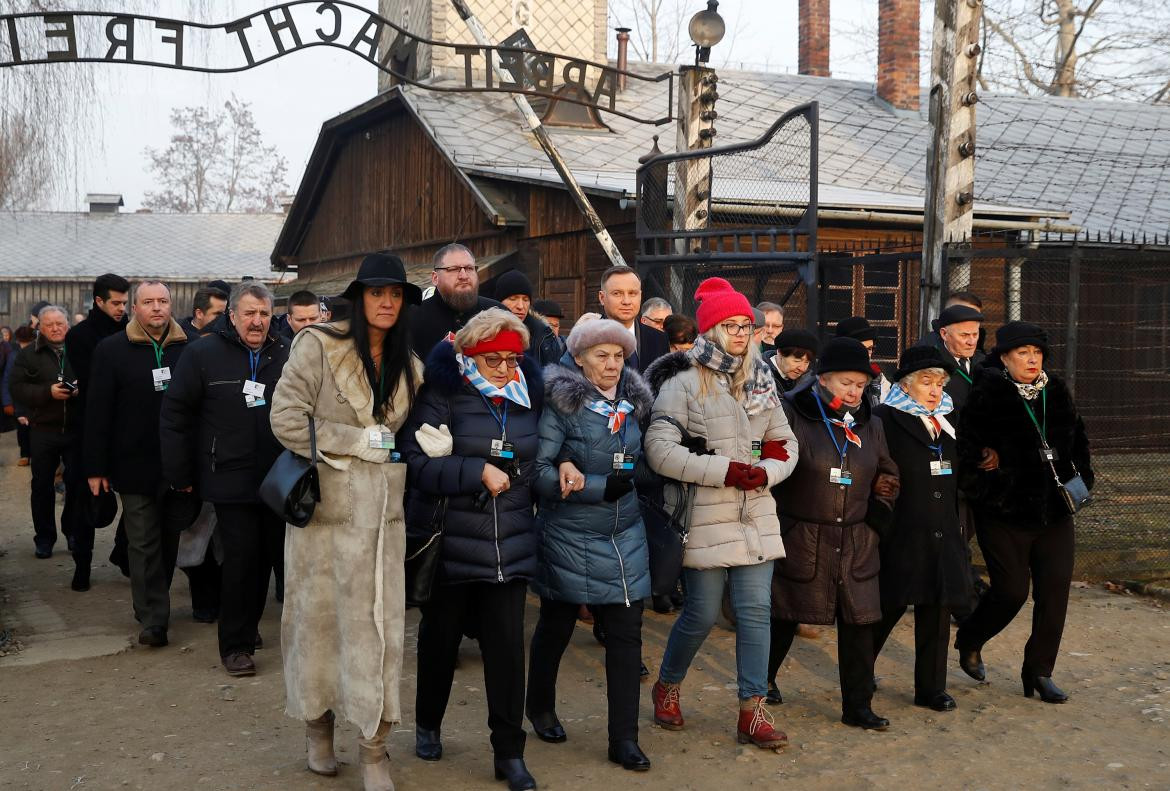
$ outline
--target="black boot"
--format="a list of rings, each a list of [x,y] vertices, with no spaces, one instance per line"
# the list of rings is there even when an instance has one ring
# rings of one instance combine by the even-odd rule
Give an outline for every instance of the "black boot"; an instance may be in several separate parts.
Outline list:
[[[88,591],[90,588],[90,580],[92,557],[92,553],[74,552],[73,557],[75,564],[75,571],[71,583],[72,590],[80,592]]]
[[[416,756],[425,761],[437,761],[441,759],[443,750],[439,730],[428,730],[416,725]]]
[[[769,681],[767,689],[766,703],[769,705],[781,705],[783,702],[782,696],[775,681]]]
[[[985,666],[981,657],[981,653],[980,649],[965,649],[955,645],[958,651],[959,657],[958,661],[961,668],[967,675],[976,680],[982,682],[986,680]]]
[[[540,740],[550,743],[561,743],[567,741],[567,735],[562,725],[554,712],[543,712],[535,714],[530,712],[529,719],[535,733]]]
[[[648,771],[651,767],[650,761],[640,748],[637,741],[630,739],[609,742],[608,757],[611,762],[621,765],[624,769],[632,771]]]
[[[523,758],[516,758],[502,759],[496,758],[494,762],[495,779],[500,780],[506,780],[510,791],[526,791],[537,788],[536,781],[526,768]]]
[[[890,725],[888,720],[875,714],[869,706],[865,706],[844,712],[841,719],[844,724],[869,730],[885,730]]]
[[[1068,695],[1055,685],[1050,677],[1033,675],[1025,669],[1021,674],[1025,697],[1031,698],[1035,690],[1039,692],[1041,700],[1046,703],[1062,704],[1068,701]]]

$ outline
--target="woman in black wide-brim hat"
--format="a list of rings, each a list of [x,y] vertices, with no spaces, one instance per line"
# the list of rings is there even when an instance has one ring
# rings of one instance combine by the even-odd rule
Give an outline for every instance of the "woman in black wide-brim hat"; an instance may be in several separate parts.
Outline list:
[[[947,418],[953,414],[953,399],[944,389],[955,369],[954,361],[933,346],[914,346],[903,351],[892,388],[873,414],[882,420],[890,454],[899,469],[900,492],[894,507],[892,524],[881,542],[880,586],[882,617],[874,632],[875,657],[908,607],[914,607],[914,704],[944,712],[955,708],[954,699],[945,691],[951,612],[968,613],[971,587],[965,540],[960,523],[955,468],[957,461],[956,429]]]
[[[1014,320],[997,330],[997,344],[975,377],[967,404],[961,414],[958,446],[959,482],[976,511],[976,535],[990,575],[990,589],[958,631],[956,641],[961,669],[980,682],[985,679],[981,648],[1012,621],[1027,600],[1030,582],[1034,604],[1031,634],[1025,647],[1021,675],[1026,697],[1038,690],[1043,702],[1064,703],[1068,697],[1051,680],[1064,628],[1074,557],[1074,523],[1054,478],[1054,471],[1063,482],[1078,474],[1091,489],[1093,480],[1087,435],[1068,388],[1061,379],[1044,369],[1049,356],[1047,333],[1035,325]]]

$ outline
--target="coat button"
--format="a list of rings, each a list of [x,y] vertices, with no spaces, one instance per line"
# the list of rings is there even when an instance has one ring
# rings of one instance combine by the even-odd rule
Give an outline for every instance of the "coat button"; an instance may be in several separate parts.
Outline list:
[[[842,518],[841,517],[837,517],[835,521],[839,523],[842,522]]]
[[[763,561],[764,560],[764,556],[760,555],[756,557],[759,561]],[[940,536],[942,535],[940,534],[939,534]]]
[[[838,487],[842,490],[844,490],[846,488],[845,485],[841,485]]]
[[[935,499],[941,499],[942,495],[941,492],[936,491],[934,494]]]
[[[834,548],[834,550],[836,553],[840,553],[840,551],[841,551],[839,547]]]
[[[942,538],[943,535],[942,532],[935,531],[934,536],[937,538]]]

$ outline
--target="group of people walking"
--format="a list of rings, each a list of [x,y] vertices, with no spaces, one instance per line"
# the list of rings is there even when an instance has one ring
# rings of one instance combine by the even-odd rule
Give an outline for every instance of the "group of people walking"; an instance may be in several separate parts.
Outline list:
[[[306,722],[308,768],[321,775],[337,774],[333,740],[337,716],[358,727],[364,788],[393,789],[386,736],[401,721],[407,539],[439,542],[438,570],[421,606],[415,698],[415,755],[440,762],[446,739],[462,739],[461,723],[446,716],[461,640],[473,636],[482,655],[494,775],[514,790],[537,787],[524,759],[526,718],[539,739],[557,744],[571,737],[556,713],[558,668],[585,605],[604,639],[610,761],[634,772],[652,767],[639,742],[643,603],[651,598],[650,555],[635,470],[669,484],[663,504],[687,530],[681,574],[683,600],[651,690],[654,722],[670,731],[686,728],[684,679],[727,600],[734,623],[738,701],[733,717],[739,742],[775,750],[788,742],[775,714],[783,700],[780,670],[801,625],[836,625],[843,723],[880,731],[890,723],[873,711],[875,660],[901,616],[914,609],[914,704],[943,712],[956,706],[945,685],[951,617],[962,620],[955,644],[961,669],[983,681],[982,648],[1018,614],[1032,583],[1033,623],[1021,670],[1024,692],[1054,703],[1068,698],[1052,681],[1072,573],[1073,521],[1059,487],[1075,474],[1092,486],[1088,441],[1068,389],[1048,369],[1048,339],[1040,327],[1015,320],[998,329],[994,348],[980,360],[981,314],[974,305],[948,305],[930,336],[906,350],[889,377],[871,361],[877,331],[861,318],[842,321],[828,342],[764,316],[725,279],[702,281],[691,328],[659,312],[639,320],[642,284],[634,270],[615,266],[602,277],[599,315],[580,318],[565,339],[549,329],[526,278],[514,272],[497,279],[496,300],[480,296],[475,259],[457,243],[437,252],[427,301],[394,255],[368,255],[346,292],[348,319],[303,326],[290,340],[271,331],[272,296],[259,283],[235,288],[221,330],[197,341],[175,324],[152,283],[137,286],[124,338],[99,347],[100,367],[122,372],[95,382],[88,417],[134,430],[94,437],[89,485],[121,491],[133,558],[146,581],[170,576],[173,530],[145,530],[146,525],[179,525],[203,500],[214,503],[224,550],[223,577],[237,594],[220,617],[220,649],[228,673],[252,672],[256,630],[278,554],[283,558],[282,648],[289,715]],[[287,528],[255,498],[258,484],[282,447],[307,457],[315,446],[321,497],[307,526]],[[991,588],[975,603],[968,543],[974,532],[987,563]],[[525,652],[525,600],[530,589],[540,598],[539,618]],[[156,604],[135,588],[135,611],[149,625]],[[54,385],[25,399],[58,399]],[[164,549],[141,549],[147,533]],[[155,411],[159,422],[129,418]]]

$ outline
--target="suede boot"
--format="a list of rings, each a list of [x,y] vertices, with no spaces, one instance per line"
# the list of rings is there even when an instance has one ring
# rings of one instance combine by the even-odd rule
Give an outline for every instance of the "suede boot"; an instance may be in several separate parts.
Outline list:
[[[364,791],[395,791],[395,786],[390,775],[390,762],[386,750],[386,738],[391,726],[389,722],[383,721],[372,739],[359,738],[358,742],[363,786]]]
[[[334,726],[335,718],[332,711],[327,711],[323,716],[315,720],[307,721],[307,763],[309,770],[317,774],[327,776],[335,776],[337,772],[337,764],[334,752]]]

